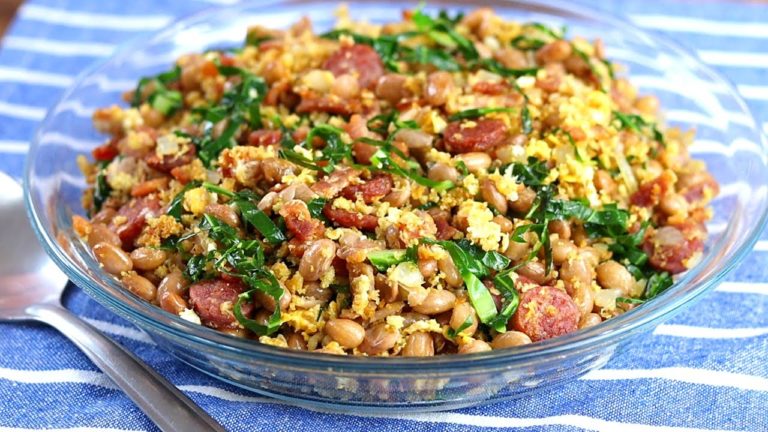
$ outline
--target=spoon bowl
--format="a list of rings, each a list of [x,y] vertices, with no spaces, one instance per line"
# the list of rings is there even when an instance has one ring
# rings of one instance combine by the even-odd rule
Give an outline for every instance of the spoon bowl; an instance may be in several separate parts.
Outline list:
[[[46,323],[56,328],[74,343],[139,406],[162,431],[225,431],[222,427],[199,407],[164,378],[136,357],[61,306],[61,296],[66,286],[67,278],[49,258],[38,242],[25,215],[22,189],[13,179],[0,172],[0,220],[4,222],[0,226],[0,259],[0,321],[34,320]]]

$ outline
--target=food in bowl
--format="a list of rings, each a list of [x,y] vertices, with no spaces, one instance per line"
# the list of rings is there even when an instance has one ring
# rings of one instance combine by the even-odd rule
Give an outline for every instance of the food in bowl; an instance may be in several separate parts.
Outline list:
[[[93,151],[94,162],[78,161],[92,186],[82,198],[90,219],[75,216],[73,224],[105,271],[119,278],[127,290],[177,316],[233,335],[276,346],[327,353],[378,356],[420,356],[480,352],[536,342],[596,325],[657,296],[673,283],[672,276],[693,267],[702,255],[710,202],[719,187],[702,162],[690,159],[687,149],[694,135],[663,127],[657,120],[658,101],[652,96],[641,97],[605,56],[600,40],[565,39],[565,29],[506,21],[487,8],[460,15],[406,11],[401,22],[378,25],[351,21],[342,8],[335,30],[316,35],[308,18],[285,30],[250,27],[244,47],[181,56],[170,71],[142,79],[126,99],[132,107],[113,106],[95,111],[94,126],[112,137]]]

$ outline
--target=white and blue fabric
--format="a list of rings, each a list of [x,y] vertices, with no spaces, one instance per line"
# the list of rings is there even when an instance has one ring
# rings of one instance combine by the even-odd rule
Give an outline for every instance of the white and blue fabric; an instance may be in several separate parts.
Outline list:
[[[237,389],[188,368],[158,349],[145,334],[100,306],[76,287],[67,289],[65,306],[128,348],[169,379],[231,431],[389,431],[526,430],[563,431],[586,430],[615,431],[768,431],[768,236],[764,235],[746,261],[706,298],[615,355],[606,366],[564,386],[520,400],[444,413],[378,417],[318,413],[295,407]],[[0,170],[20,180],[28,144],[45,111],[88,64],[109,55],[116,46],[141,34],[158,29],[176,17],[226,1],[200,0],[27,0],[3,41],[0,53]],[[50,429],[74,431],[156,431],[156,427],[82,354],[55,330],[38,324],[0,323],[0,431],[20,431]],[[732,81],[751,107],[764,130],[768,130],[768,5],[759,2],[667,0],[663,1],[630,0],[594,4],[610,13],[626,16],[647,31],[662,32],[694,51],[702,59]],[[90,116],[83,108],[76,115]]]

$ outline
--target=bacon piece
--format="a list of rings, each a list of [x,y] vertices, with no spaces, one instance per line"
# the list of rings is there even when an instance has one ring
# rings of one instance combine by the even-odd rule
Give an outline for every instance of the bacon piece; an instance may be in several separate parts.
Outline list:
[[[130,248],[141,232],[146,223],[146,217],[158,214],[161,206],[159,201],[156,197],[150,196],[135,199],[122,206],[112,220],[109,228],[119,235],[124,247]]]
[[[373,215],[366,215],[338,208],[334,208],[330,202],[325,205],[323,209],[324,215],[331,221],[342,227],[350,228],[354,227],[364,231],[374,231],[378,225],[378,218]]]
[[[369,204],[376,199],[384,196],[392,190],[394,183],[390,175],[384,174],[376,177],[362,184],[354,185],[350,185],[344,188],[341,192],[341,196],[347,199],[354,201],[360,196],[366,204]]]

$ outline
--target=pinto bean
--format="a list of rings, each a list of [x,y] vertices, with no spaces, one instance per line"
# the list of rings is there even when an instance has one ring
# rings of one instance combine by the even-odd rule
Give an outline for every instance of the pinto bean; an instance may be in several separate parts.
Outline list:
[[[421,304],[411,307],[415,312],[427,315],[434,315],[442,313],[452,309],[456,301],[456,297],[452,292],[445,290],[429,289],[427,296]]]
[[[146,278],[135,273],[128,273],[122,277],[121,281],[124,287],[129,291],[147,301],[151,301],[155,299],[156,295],[156,288],[154,284]]]
[[[451,73],[443,71],[437,71],[428,75],[426,84],[423,95],[427,104],[434,106],[441,106],[446,103],[450,94],[453,90],[455,86],[453,81],[453,77]]]
[[[511,330],[506,332],[496,335],[492,341],[490,346],[494,349],[500,349],[524,345],[532,343],[531,338],[523,332]]]
[[[473,340],[459,347],[458,352],[460,354],[466,354],[484,352],[491,351],[492,347],[487,342],[477,339],[473,339]]]
[[[385,323],[378,323],[366,330],[364,340],[358,347],[359,351],[369,355],[378,355],[394,347],[399,338],[399,334]]]
[[[513,211],[520,214],[524,214],[528,212],[532,206],[534,201],[536,198],[536,194],[531,188],[526,187],[518,192],[518,199],[509,203],[509,208]]]
[[[108,243],[120,247],[122,243],[120,237],[115,232],[111,230],[103,223],[93,223],[91,226],[91,230],[87,237],[87,242],[92,249],[97,243]]]
[[[345,348],[350,349],[358,347],[363,341],[366,335],[365,329],[358,323],[349,319],[336,318],[326,322],[324,330],[331,338]]]
[[[463,302],[455,305],[453,309],[449,323],[449,326],[456,331],[469,319],[471,320],[470,326],[463,330],[462,333],[468,335],[473,335],[479,326],[479,320],[473,306],[467,302]]]
[[[448,180],[454,182],[458,181],[459,173],[457,169],[443,163],[438,162],[431,166],[428,170],[427,176],[430,180],[439,181],[443,181]]]
[[[602,263],[596,267],[597,280],[601,287],[607,289],[616,288],[621,290],[626,296],[631,292],[635,282],[631,273],[622,265],[615,261],[611,260]]]
[[[133,267],[132,261],[129,255],[124,251],[111,243],[97,243],[93,248],[93,252],[97,260],[107,272],[115,275],[119,275],[124,272],[130,271]]]
[[[538,284],[545,284],[549,279],[545,265],[539,261],[529,261],[518,269],[517,272],[520,275],[525,277]]]
[[[552,252],[552,260],[556,265],[560,265],[564,263],[577,249],[575,245],[571,241],[562,239],[558,239],[553,241],[551,246]]]
[[[594,313],[590,313],[583,316],[580,320],[578,325],[579,329],[591,327],[601,323],[603,318],[598,314]]]
[[[414,357],[427,357],[434,356],[435,352],[433,339],[430,333],[424,332],[416,332],[406,337],[405,345],[401,353],[403,356]]]
[[[409,96],[409,93],[405,87],[407,79],[406,75],[396,74],[386,74],[380,78],[376,86],[375,92],[378,97],[387,101],[392,105],[395,105],[403,99]]]
[[[558,234],[559,238],[566,240],[570,239],[571,235],[571,227],[569,222],[562,220],[554,220],[549,222],[548,227],[549,232],[552,233]]]
[[[577,285],[584,286],[591,286],[593,277],[592,276],[591,270],[586,261],[583,257],[576,255],[565,261],[562,265],[560,271],[560,278],[564,281],[566,288],[569,292]]]
[[[486,170],[491,166],[492,162],[491,156],[486,153],[480,152],[471,152],[458,155],[457,158],[462,161],[465,165],[468,171],[474,173],[481,171]]]
[[[409,150],[426,149],[431,149],[434,138],[432,135],[419,129],[400,129],[395,135],[395,141],[402,142]]]
[[[437,263],[440,271],[445,275],[445,279],[449,286],[454,287],[459,287],[463,285],[463,280],[450,255],[446,254],[446,255],[440,258]]]
[[[146,271],[150,271],[155,269],[164,263],[167,258],[167,254],[164,250],[146,247],[141,247],[132,251],[130,255],[131,259],[132,259],[134,268]]]
[[[239,217],[234,209],[228,205],[211,203],[207,205],[204,209],[204,213],[215,217],[230,226],[236,228],[240,227],[240,221]]]
[[[500,213],[505,214],[508,209],[507,198],[499,192],[494,182],[486,177],[481,184],[480,189],[483,199]]]
[[[535,58],[539,64],[543,64],[561,62],[570,56],[572,52],[572,46],[568,41],[562,40],[556,40],[545,45],[537,51]]]
[[[321,239],[313,242],[309,245],[301,259],[299,266],[299,272],[306,281],[314,281],[319,280],[322,275],[329,271],[333,260],[336,254],[337,244],[331,240],[327,239]]]
[[[420,259],[418,262],[418,266],[420,271],[422,275],[425,279],[434,276],[438,269],[438,262],[434,259]]]

